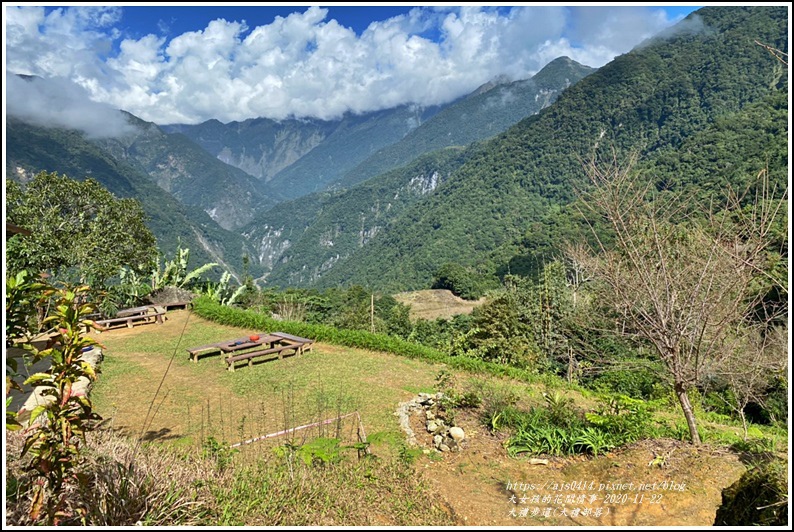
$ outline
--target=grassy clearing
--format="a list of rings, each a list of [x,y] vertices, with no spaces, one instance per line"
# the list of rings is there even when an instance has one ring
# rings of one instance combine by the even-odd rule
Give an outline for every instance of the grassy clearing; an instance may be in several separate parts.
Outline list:
[[[160,444],[175,451],[184,460],[211,459],[214,473],[190,485],[206,488],[201,494],[182,490],[204,501],[198,514],[181,515],[181,522],[232,525],[397,525],[456,524],[409,464],[417,457],[395,443],[372,446],[378,459],[360,461],[348,450],[343,460],[332,460],[319,467],[304,463],[294,449],[319,437],[340,438],[342,446],[355,443],[355,426],[347,421],[243,446],[240,453],[227,453],[223,444],[208,457],[207,438],[222,443],[235,442],[357,410],[369,435],[398,434],[394,408],[417,393],[443,389],[438,376],[445,373],[451,376],[446,385],[461,394],[479,394],[482,404],[465,415],[478,423],[466,428],[505,442],[515,433],[510,418],[511,408],[520,422],[527,410],[548,406],[544,392],[555,391],[575,402],[577,408],[592,412],[601,402],[595,394],[462,371],[426,360],[320,342],[304,356],[260,363],[229,373],[218,355],[201,358],[197,364],[189,361],[185,348],[268,330],[263,327],[241,328],[210,322],[186,311],[171,312],[166,324],[123,329],[98,336],[106,348],[102,374],[92,395],[98,411],[117,432]],[[703,418],[704,441],[725,447],[738,439],[737,424]],[[492,482],[494,464],[467,472],[462,457],[443,457],[460,461],[461,470],[453,475],[464,482]],[[671,426],[680,425],[685,439],[684,423],[674,401],[669,404],[657,403],[652,417]],[[503,445],[496,443],[500,451],[486,450],[500,468],[521,468],[521,461],[507,459]],[[756,429],[764,437],[757,444],[768,448],[771,436],[780,447],[788,434],[765,427]],[[497,506],[505,502],[499,492],[489,495]],[[488,420],[501,413],[494,434]],[[431,460],[419,459],[419,468],[434,467]],[[476,502],[459,501],[455,513]],[[154,395],[167,369],[167,374],[156,400]],[[583,461],[584,474],[592,476],[598,472],[588,470]]]
[[[252,331],[212,323],[183,311],[170,313],[166,324],[104,333],[97,337],[106,347],[101,377],[92,393],[97,411],[107,419],[107,424],[131,435],[145,434],[146,439],[197,445],[210,435],[221,441],[232,442],[283,429],[290,423],[298,425],[332,417],[339,413],[359,411],[367,432],[394,430],[396,425],[392,414],[399,402],[409,399],[417,390],[432,391],[435,377],[442,366],[392,355],[319,343],[313,350],[301,356],[255,363],[252,368],[243,367],[234,372],[227,371],[219,355],[202,357],[197,364],[188,360],[186,348],[244,335]],[[154,395],[167,370],[167,374],[156,400]]]
[[[423,319],[434,320],[438,318],[450,318],[459,314],[470,314],[478,306],[484,302],[484,297],[476,301],[468,301],[456,296],[449,290],[433,289],[398,293],[393,296],[397,301],[410,306],[410,319]]]

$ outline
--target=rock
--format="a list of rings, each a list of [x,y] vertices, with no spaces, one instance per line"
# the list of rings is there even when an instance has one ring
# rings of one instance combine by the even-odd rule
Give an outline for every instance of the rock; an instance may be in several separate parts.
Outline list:
[[[455,442],[461,442],[465,437],[465,433],[463,429],[456,426],[449,429],[449,434]]]
[[[152,304],[161,305],[173,304],[192,301],[197,296],[192,292],[173,286],[166,286],[158,290],[149,294],[148,299]]]
[[[532,458],[527,461],[531,465],[548,465],[548,462],[549,463],[547,459],[542,459]]]
[[[442,443],[442,444],[438,446],[439,450],[443,452],[448,452],[450,451],[450,447]]]
[[[432,420],[427,422],[427,430],[430,432],[436,432],[438,429],[438,424],[434,421]]]
[[[419,404],[423,405],[432,406],[434,403],[433,396],[429,394],[425,393],[420,393],[418,396],[418,400]]]
[[[434,445],[437,446],[441,445],[443,442],[443,436],[439,435],[435,435],[433,441],[434,441]]]
[[[435,419],[435,415],[432,411],[428,410],[426,412],[426,418],[428,421],[433,420]]]

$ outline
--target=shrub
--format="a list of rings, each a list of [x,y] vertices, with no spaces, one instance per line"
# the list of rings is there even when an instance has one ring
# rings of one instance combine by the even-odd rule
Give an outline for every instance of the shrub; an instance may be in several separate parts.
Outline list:
[[[714,526],[788,526],[788,485],[786,464],[777,459],[769,461],[764,461],[752,467],[735,483],[723,491],[722,498],[722,503],[716,514]]]
[[[421,359],[435,363],[444,363],[453,368],[479,373],[508,377],[527,382],[552,382],[560,386],[568,386],[559,378],[552,376],[542,376],[528,370],[464,356],[449,356],[440,351],[389,335],[360,330],[342,329],[320,324],[284,321],[278,321],[259,313],[223,306],[206,297],[200,297],[193,301],[193,311],[203,318],[219,323],[254,330],[265,330],[280,331],[299,336],[337,345],[390,353],[411,358]]]

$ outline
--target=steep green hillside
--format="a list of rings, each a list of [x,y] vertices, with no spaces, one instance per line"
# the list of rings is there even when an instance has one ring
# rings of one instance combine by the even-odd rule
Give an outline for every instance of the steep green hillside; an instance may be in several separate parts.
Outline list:
[[[170,193],[186,205],[199,207],[224,228],[231,229],[245,224],[253,218],[255,211],[272,207],[276,201],[260,192],[258,181],[244,172],[219,160],[182,134],[166,134],[155,124],[145,122],[129,114],[128,121],[135,126],[135,133],[119,138],[105,139],[94,141],[119,160],[124,160],[142,172],[152,177],[159,186]]]
[[[338,120],[326,121],[315,119],[292,119],[280,121],[256,119],[226,124],[213,120],[195,126],[179,125],[166,126],[166,131],[182,132],[219,159],[260,178],[260,189],[266,194],[292,199],[323,190],[349,170],[376,151],[399,140],[441,109],[436,106],[424,108],[404,105],[395,108],[356,115],[348,113]]]
[[[390,222],[409,206],[432,192],[469,158],[477,149],[473,147],[467,150],[460,148],[449,148],[421,157],[408,166],[392,171],[345,191],[315,193],[277,206],[244,229],[243,234],[257,250],[256,256],[265,268],[273,268],[266,282],[275,285],[306,285],[316,280],[326,271],[364,246],[386,228]]]
[[[244,234],[258,249],[258,257],[264,267],[274,269],[267,282],[282,285],[312,283],[335,264],[369,242],[409,205],[435,190],[471,153],[456,155],[462,148],[458,147],[452,152],[440,151],[428,157],[418,159],[403,169],[382,175],[359,187],[351,180],[342,184],[354,186],[346,191],[306,195],[294,202],[283,203],[257,219],[244,229]],[[401,141],[381,150],[367,161],[373,164],[370,169],[391,167],[394,161],[412,160],[418,155],[448,145],[469,144],[474,140],[495,134],[521,118],[537,111],[555,99],[564,88],[593,70],[565,58],[559,58],[551,63],[532,79],[511,83],[493,83],[482,87],[467,97],[450,105],[414,130]]]
[[[172,256],[179,242],[191,249],[191,263],[195,265],[208,262],[221,262],[230,269],[238,272],[242,271],[242,255],[250,252],[245,241],[241,236],[223,229],[201,210],[184,206],[173,196],[159,187],[147,176],[123,161],[118,161],[98,146],[85,140],[80,132],[60,129],[48,129],[32,126],[8,116],[6,124],[6,177],[22,181],[43,170],[61,173],[75,179],[94,178],[118,197],[134,197],[140,201],[149,219],[147,224],[157,238],[159,251]]]
[[[565,57],[561,57],[551,62],[530,79],[498,84],[488,84],[465,98],[450,105],[399,141],[378,151],[345,175],[340,182],[341,186],[348,187],[394,168],[404,165],[422,154],[449,146],[462,146],[491,137],[502,132],[522,119],[535,114],[555,101],[564,90],[595,70]]]
[[[195,125],[173,125],[161,126],[165,131],[182,133],[224,162],[240,169],[264,182],[269,181],[276,174],[295,162],[313,149],[334,131],[338,125],[338,121],[327,121],[314,119],[302,120],[293,119],[278,121],[265,118],[258,118],[224,124],[214,119]]]
[[[349,170],[373,153],[385,146],[397,141],[437,112],[440,108],[435,106],[424,108],[405,105],[396,108],[359,115],[347,115],[341,119],[338,126],[324,141],[293,164],[276,174],[269,183],[270,187],[289,198],[296,198],[309,193],[321,191],[336,181]]]
[[[487,143],[484,149],[460,168],[435,192],[412,206],[375,239],[344,262],[337,263],[318,283],[325,286],[353,282],[384,288],[404,289],[428,287],[434,269],[450,260],[492,272],[500,265],[486,260],[496,248],[522,239],[530,227],[575,198],[575,187],[584,184],[581,162],[596,146],[615,147],[620,153],[638,149],[644,162],[653,156],[678,152],[687,139],[776,91],[787,82],[787,74],[754,39],[787,51],[787,10],[783,7],[751,7],[710,7],[699,10],[671,31],[618,58],[564,92],[556,103]]]

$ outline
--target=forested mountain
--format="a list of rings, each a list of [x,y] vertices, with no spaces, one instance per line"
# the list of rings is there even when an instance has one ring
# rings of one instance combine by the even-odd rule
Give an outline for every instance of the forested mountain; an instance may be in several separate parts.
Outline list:
[[[165,133],[156,124],[143,121],[127,113],[128,122],[134,126],[134,133],[123,136],[93,141],[105,149],[116,159],[127,162],[155,180],[158,185],[188,206],[199,207],[225,229],[233,229],[250,221],[258,210],[265,210],[278,203],[271,194],[261,192],[258,181],[248,174],[217,159],[182,134],[176,133]]]
[[[349,114],[343,118],[337,128],[319,145],[293,164],[276,174],[269,183],[271,188],[289,198],[296,198],[311,192],[322,191],[341,177],[344,173],[381,148],[397,141],[437,112],[440,106],[420,107],[412,105],[405,105],[392,109],[380,111],[358,116]]]
[[[255,258],[267,270],[273,270],[267,278],[268,283],[279,285],[306,285],[316,280],[336,263],[343,260],[368,243],[409,206],[433,191],[477,149],[473,146],[468,149],[449,148],[431,153],[402,168],[388,172],[348,190],[316,193],[278,205],[241,230],[257,251]]]
[[[595,70],[580,64],[567,57],[560,57],[549,63],[530,79],[511,82],[489,83],[466,97],[451,104],[399,141],[378,151],[345,175],[340,182],[341,186],[348,187],[389,170],[406,164],[423,154],[449,146],[462,146],[494,136],[502,132],[522,119],[535,114],[555,101],[561,92]]]
[[[290,199],[323,190],[364,159],[381,148],[399,140],[438,111],[438,106],[424,108],[410,105],[404,105],[395,108],[357,115],[349,113],[337,120],[295,119],[276,121],[265,119],[255,119],[225,124],[212,120],[195,126],[183,125],[166,126],[166,131],[179,131],[223,161],[242,169],[261,180],[264,191],[274,193]]]
[[[6,176],[22,182],[41,171],[57,172],[79,180],[92,177],[119,198],[134,197],[140,201],[149,220],[147,224],[157,238],[159,251],[169,256],[173,255],[179,243],[191,249],[191,264],[195,265],[210,262],[218,262],[232,271],[242,272],[242,255],[250,253],[247,243],[240,235],[223,229],[201,209],[185,206],[171,194],[162,189],[147,175],[123,160],[117,159],[101,147],[86,140],[81,132],[54,128],[44,128],[30,125],[12,117],[6,117]]]
[[[379,174],[406,164],[425,153],[449,146],[461,146],[498,134],[525,117],[535,113],[555,100],[560,92],[594,70],[566,58],[557,58],[531,79],[512,82],[498,81],[487,84],[471,94],[445,106],[421,107],[409,105],[359,115],[347,114],[338,120],[292,119],[277,121],[261,118],[225,124],[212,120],[196,125],[171,125],[163,127],[166,131],[183,133],[222,161],[237,167],[267,183],[266,194],[275,194],[293,198],[324,190],[334,183],[346,188]]]
[[[697,197],[705,204],[712,200],[719,202],[729,189],[739,192],[752,188],[762,170],[768,171],[773,185],[781,190],[785,187],[788,171],[788,117],[787,94],[785,90],[775,90],[758,102],[748,105],[736,112],[719,117],[713,123],[685,140],[675,149],[659,150],[638,165],[637,170],[655,181],[657,189],[680,192],[689,197]],[[506,273],[533,276],[541,272],[543,263],[560,256],[559,242],[589,239],[592,232],[573,203],[558,209],[553,209],[539,221],[531,223],[519,240],[507,243],[493,251],[485,262],[497,265],[497,274],[501,276]]]
[[[32,126],[7,118],[7,175],[19,180],[41,170],[56,171],[78,179],[93,175],[115,195],[140,199],[164,253],[174,249],[178,238],[193,250],[196,261],[225,261],[239,273],[243,254],[250,254],[253,275],[271,272],[267,280],[271,284],[332,286],[351,283],[392,290],[429,287],[434,272],[444,263],[457,263],[484,276],[537,271],[544,258],[555,254],[564,238],[580,238],[584,228],[572,207],[577,188],[585,185],[582,163],[596,149],[639,153],[638,171],[652,174],[659,188],[704,195],[747,183],[765,166],[780,181],[787,173],[787,69],[755,41],[783,50],[788,48],[787,10],[781,6],[704,7],[674,27],[592,73],[566,58],[556,59],[530,81],[490,84],[441,110],[405,107],[333,120],[252,120],[224,125],[218,122],[164,128],[130,117],[139,133],[115,140],[88,141],[78,132]],[[485,138],[536,104],[544,109],[495,137],[463,147],[472,138]],[[414,154],[452,144],[447,148],[413,159]],[[273,206],[279,195],[300,199]],[[245,235],[225,231],[216,221]],[[334,189],[313,194],[336,182]],[[406,164],[383,174],[380,170]]]
[[[461,146],[500,132],[523,117],[533,114],[554,101],[564,89],[594,70],[566,58],[559,58],[548,65],[532,79],[510,83],[502,81],[487,84],[468,96],[450,105],[415,129],[400,141],[381,150],[349,174],[341,191],[311,194],[294,201],[281,204],[253,221],[242,233],[258,248],[257,258],[266,269],[274,269],[267,282],[278,284],[306,284],[317,280],[324,272],[370,241],[407,207],[433,191],[470,156],[474,148],[464,151]],[[385,173],[361,186],[355,186],[355,182],[369,177],[369,172],[396,166],[398,162],[408,162],[417,160],[400,169]],[[450,145],[458,147],[416,159],[418,155]],[[362,171],[355,179],[351,177],[356,171]]]
[[[325,286],[354,282],[380,288],[401,289],[426,287],[440,264],[453,261],[491,275],[505,265],[494,251],[526,239],[528,229],[544,232],[544,222],[575,199],[575,188],[585,184],[581,161],[599,147],[624,155],[633,150],[640,152],[640,162],[661,172],[665,167],[675,174],[686,168],[693,176],[722,171],[716,182],[738,177],[710,158],[722,151],[731,151],[732,160],[743,161],[741,169],[765,167],[767,160],[752,143],[736,142],[717,151],[703,145],[714,135],[730,138],[732,125],[748,121],[741,113],[747,106],[775,98],[775,92],[787,89],[787,71],[756,40],[782,50],[788,50],[787,10],[783,7],[708,7],[697,11],[662,36],[649,40],[631,52],[621,56],[565,91],[554,104],[489,142],[431,194],[411,206],[375,238],[345,261],[339,261],[317,283]],[[783,126],[776,122],[762,137],[776,145]],[[683,152],[688,143],[698,143],[698,150]],[[675,186],[674,177],[657,176]],[[682,163],[668,162],[679,155]]]

